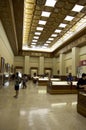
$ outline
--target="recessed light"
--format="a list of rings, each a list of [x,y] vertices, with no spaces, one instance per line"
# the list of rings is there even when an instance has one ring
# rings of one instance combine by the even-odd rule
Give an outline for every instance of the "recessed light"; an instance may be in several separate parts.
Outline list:
[[[58,33],[59,33],[63,30],[56,29],[55,32]]]
[[[84,6],[78,5],[76,4],[72,10],[72,11],[79,12],[84,8]]]
[[[51,41],[46,41],[46,43],[51,43]]]
[[[39,24],[45,25],[46,23],[46,21],[40,20],[39,19]]]
[[[44,46],[48,46],[50,44],[46,44],[45,42]]]
[[[35,32],[35,35],[40,35],[42,33],[40,32]]]
[[[43,29],[43,27],[38,27],[35,29],[42,31]]]
[[[54,40],[54,38],[50,38],[47,40]]]
[[[57,34],[52,34],[51,37],[57,37]]]
[[[30,44],[35,45],[37,44],[33,42]]]
[[[45,6],[47,6],[54,7],[56,3],[56,0],[46,0]]]
[[[33,42],[37,42],[37,40],[32,40]]]
[[[64,24],[62,23],[58,26],[64,28],[65,28],[67,24]]]
[[[51,13],[50,12],[42,11],[42,12],[41,16],[48,17],[49,17]]]
[[[42,48],[47,48],[47,46],[42,46]]]
[[[31,45],[32,48],[35,48],[35,45]]]
[[[74,17],[72,16],[66,16],[64,20],[70,21],[73,20]]]
[[[35,39],[39,39],[39,37],[37,36],[32,37]]]

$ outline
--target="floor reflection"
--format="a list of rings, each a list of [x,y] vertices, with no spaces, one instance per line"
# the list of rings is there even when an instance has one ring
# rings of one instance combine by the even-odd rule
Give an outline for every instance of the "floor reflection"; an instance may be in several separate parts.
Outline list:
[[[77,94],[62,94],[52,95],[48,94],[46,90],[46,86],[34,86],[34,85],[30,80],[27,84],[27,88],[26,89],[20,89],[19,93],[19,97],[16,99],[13,97],[15,93],[14,86],[14,82],[6,82],[5,84],[6,90],[3,86],[0,90],[0,118],[1,116],[0,125],[0,130],[42,130],[81,130],[86,130],[86,118],[77,113],[77,108],[76,110],[77,104]],[[21,83],[21,88],[22,88],[22,84]]]

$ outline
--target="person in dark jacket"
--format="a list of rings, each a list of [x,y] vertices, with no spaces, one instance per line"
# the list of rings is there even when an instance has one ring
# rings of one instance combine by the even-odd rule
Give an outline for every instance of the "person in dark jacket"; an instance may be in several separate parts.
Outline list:
[[[15,77],[15,89],[16,93],[14,97],[17,98],[19,94],[19,90],[20,78],[18,74],[18,72],[16,72]]]
[[[67,77],[67,82],[70,83],[73,81],[73,77],[71,73],[69,73],[69,75]]]
[[[23,82],[23,89],[26,88],[27,88],[26,81],[27,83],[27,76],[25,75],[23,75],[23,80],[22,78]]]
[[[86,89],[86,74],[84,72],[82,75],[82,78],[79,79],[77,83],[77,88],[80,89]]]

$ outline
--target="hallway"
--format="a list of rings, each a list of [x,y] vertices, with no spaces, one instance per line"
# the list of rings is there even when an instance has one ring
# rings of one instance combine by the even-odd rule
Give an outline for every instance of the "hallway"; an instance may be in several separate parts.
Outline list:
[[[46,92],[46,87],[44,86],[34,86],[34,84],[30,81],[26,84],[28,85],[27,89],[20,89],[19,96],[17,99],[13,97],[15,94],[13,82],[12,84],[11,82],[9,87],[5,87],[0,89],[0,130],[86,130],[86,118],[77,113],[76,106],[77,102],[77,96],[76,94],[60,95],[51,95]]]

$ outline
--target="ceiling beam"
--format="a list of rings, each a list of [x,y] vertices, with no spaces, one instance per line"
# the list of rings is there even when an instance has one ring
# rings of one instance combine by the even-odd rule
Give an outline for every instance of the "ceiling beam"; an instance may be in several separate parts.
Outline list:
[[[24,6],[24,0],[12,0],[13,5],[14,17],[15,21],[16,31],[18,43],[18,52],[22,50],[22,46],[23,36],[23,20]]]

